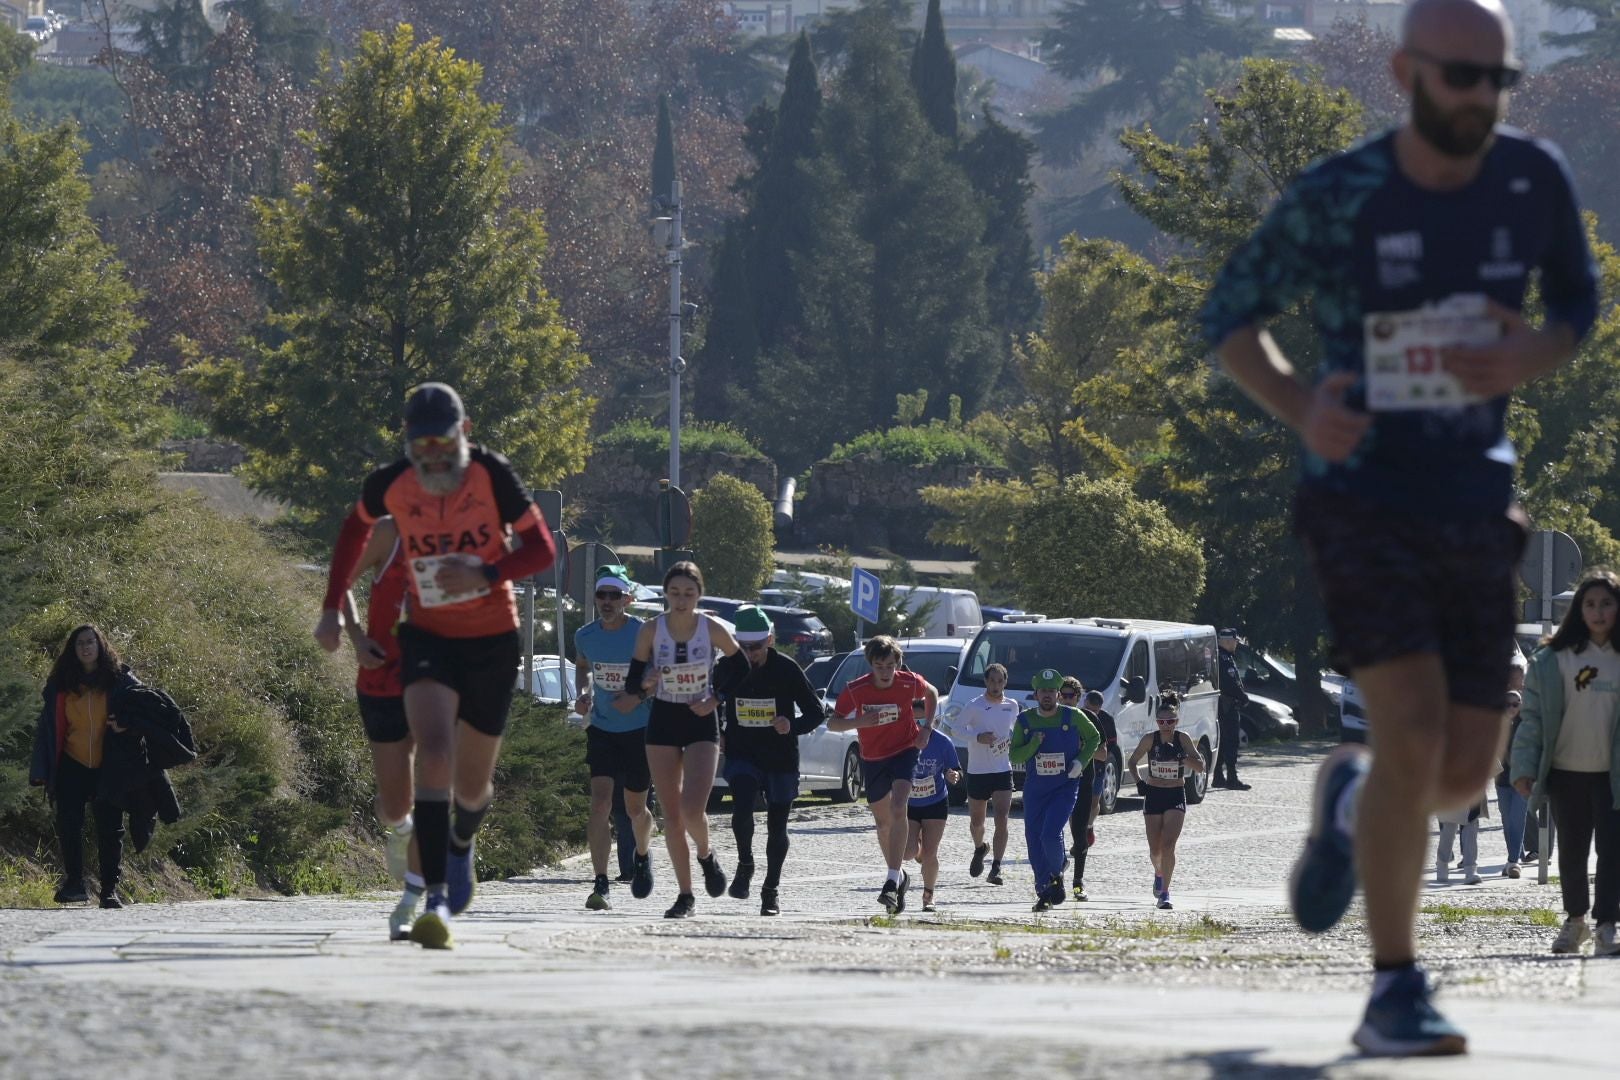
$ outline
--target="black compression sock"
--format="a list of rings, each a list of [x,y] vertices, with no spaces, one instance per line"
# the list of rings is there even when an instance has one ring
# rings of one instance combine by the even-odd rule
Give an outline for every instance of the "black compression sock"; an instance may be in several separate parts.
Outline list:
[[[425,890],[429,895],[445,893],[445,868],[450,828],[450,808],[448,798],[426,799],[419,796],[414,803],[414,815],[416,826],[416,837],[422,866]]]
[[[471,845],[475,835],[492,804],[492,799],[477,809],[470,809],[457,801],[451,837],[449,842],[451,848],[458,854],[464,854]]]

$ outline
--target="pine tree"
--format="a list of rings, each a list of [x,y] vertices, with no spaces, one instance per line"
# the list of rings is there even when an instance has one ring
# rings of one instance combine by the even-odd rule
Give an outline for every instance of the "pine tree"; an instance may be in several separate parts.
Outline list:
[[[668,206],[674,183],[677,178],[676,151],[667,95],[659,94],[658,105],[655,148],[652,163],[651,190],[651,203],[655,212]]]
[[[910,74],[911,81],[916,90],[923,113],[933,130],[955,146],[959,136],[959,121],[957,109],[957,73],[955,57],[947,42],[939,0],[929,0],[923,35],[913,51]]]

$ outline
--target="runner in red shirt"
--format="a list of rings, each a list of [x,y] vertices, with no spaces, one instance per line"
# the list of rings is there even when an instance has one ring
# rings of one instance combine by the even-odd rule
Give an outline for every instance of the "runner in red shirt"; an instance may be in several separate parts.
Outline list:
[[[414,820],[427,896],[426,910],[413,924],[410,939],[430,948],[453,948],[449,919],[470,905],[474,886],[474,837],[493,797],[492,776],[515,685],[520,654],[518,620],[511,582],[547,569],[556,557],[550,534],[527,490],[504,457],[470,443],[471,424],[455,391],[443,383],[426,383],[412,390],[404,410],[405,457],[367,477],[361,499],[345,521],[333,555],[323,613],[315,632],[324,647],[334,650],[340,631],[339,612],[375,522],[391,514],[399,531],[410,582],[398,635],[406,717],[417,746]],[[451,788],[457,794],[453,829],[450,811]]]
[[[878,900],[892,915],[903,911],[910,878],[902,869],[909,825],[907,812],[913,773],[919,755],[931,736],[939,692],[921,676],[900,669],[903,659],[902,647],[890,636],[877,636],[867,641],[863,651],[872,673],[852,681],[839,696],[827,727],[834,731],[856,730],[862,754],[863,789],[875,820],[879,843],[889,871]],[[925,701],[925,724],[919,724],[912,702]]]

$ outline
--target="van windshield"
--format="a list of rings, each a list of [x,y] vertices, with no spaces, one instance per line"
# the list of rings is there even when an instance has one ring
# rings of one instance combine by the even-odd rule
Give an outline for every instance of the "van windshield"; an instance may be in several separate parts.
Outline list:
[[[1009,687],[1016,690],[1028,690],[1035,674],[1048,667],[1078,678],[1086,688],[1106,691],[1118,674],[1126,643],[1126,638],[1108,635],[1057,633],[1033,630],[982,632],[972,646],[958,681],[963,686],[984,687],[984,670],[992,663],[1004,664],[1009,674]]]

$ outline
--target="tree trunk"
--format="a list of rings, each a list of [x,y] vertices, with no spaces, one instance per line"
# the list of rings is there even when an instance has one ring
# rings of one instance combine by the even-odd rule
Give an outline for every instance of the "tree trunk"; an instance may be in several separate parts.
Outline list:
[[[1320,672],[1323,659],[1320,646],[1325,620],[1316,583],[1303,553],[1296,547],[1293,558],[1294,600],[1291,633],[1298,699],[1295,712],[1302,736],[1319,736],[1327,734],[1338,718],[1328,716],[1330,703],[1321,688]]]

